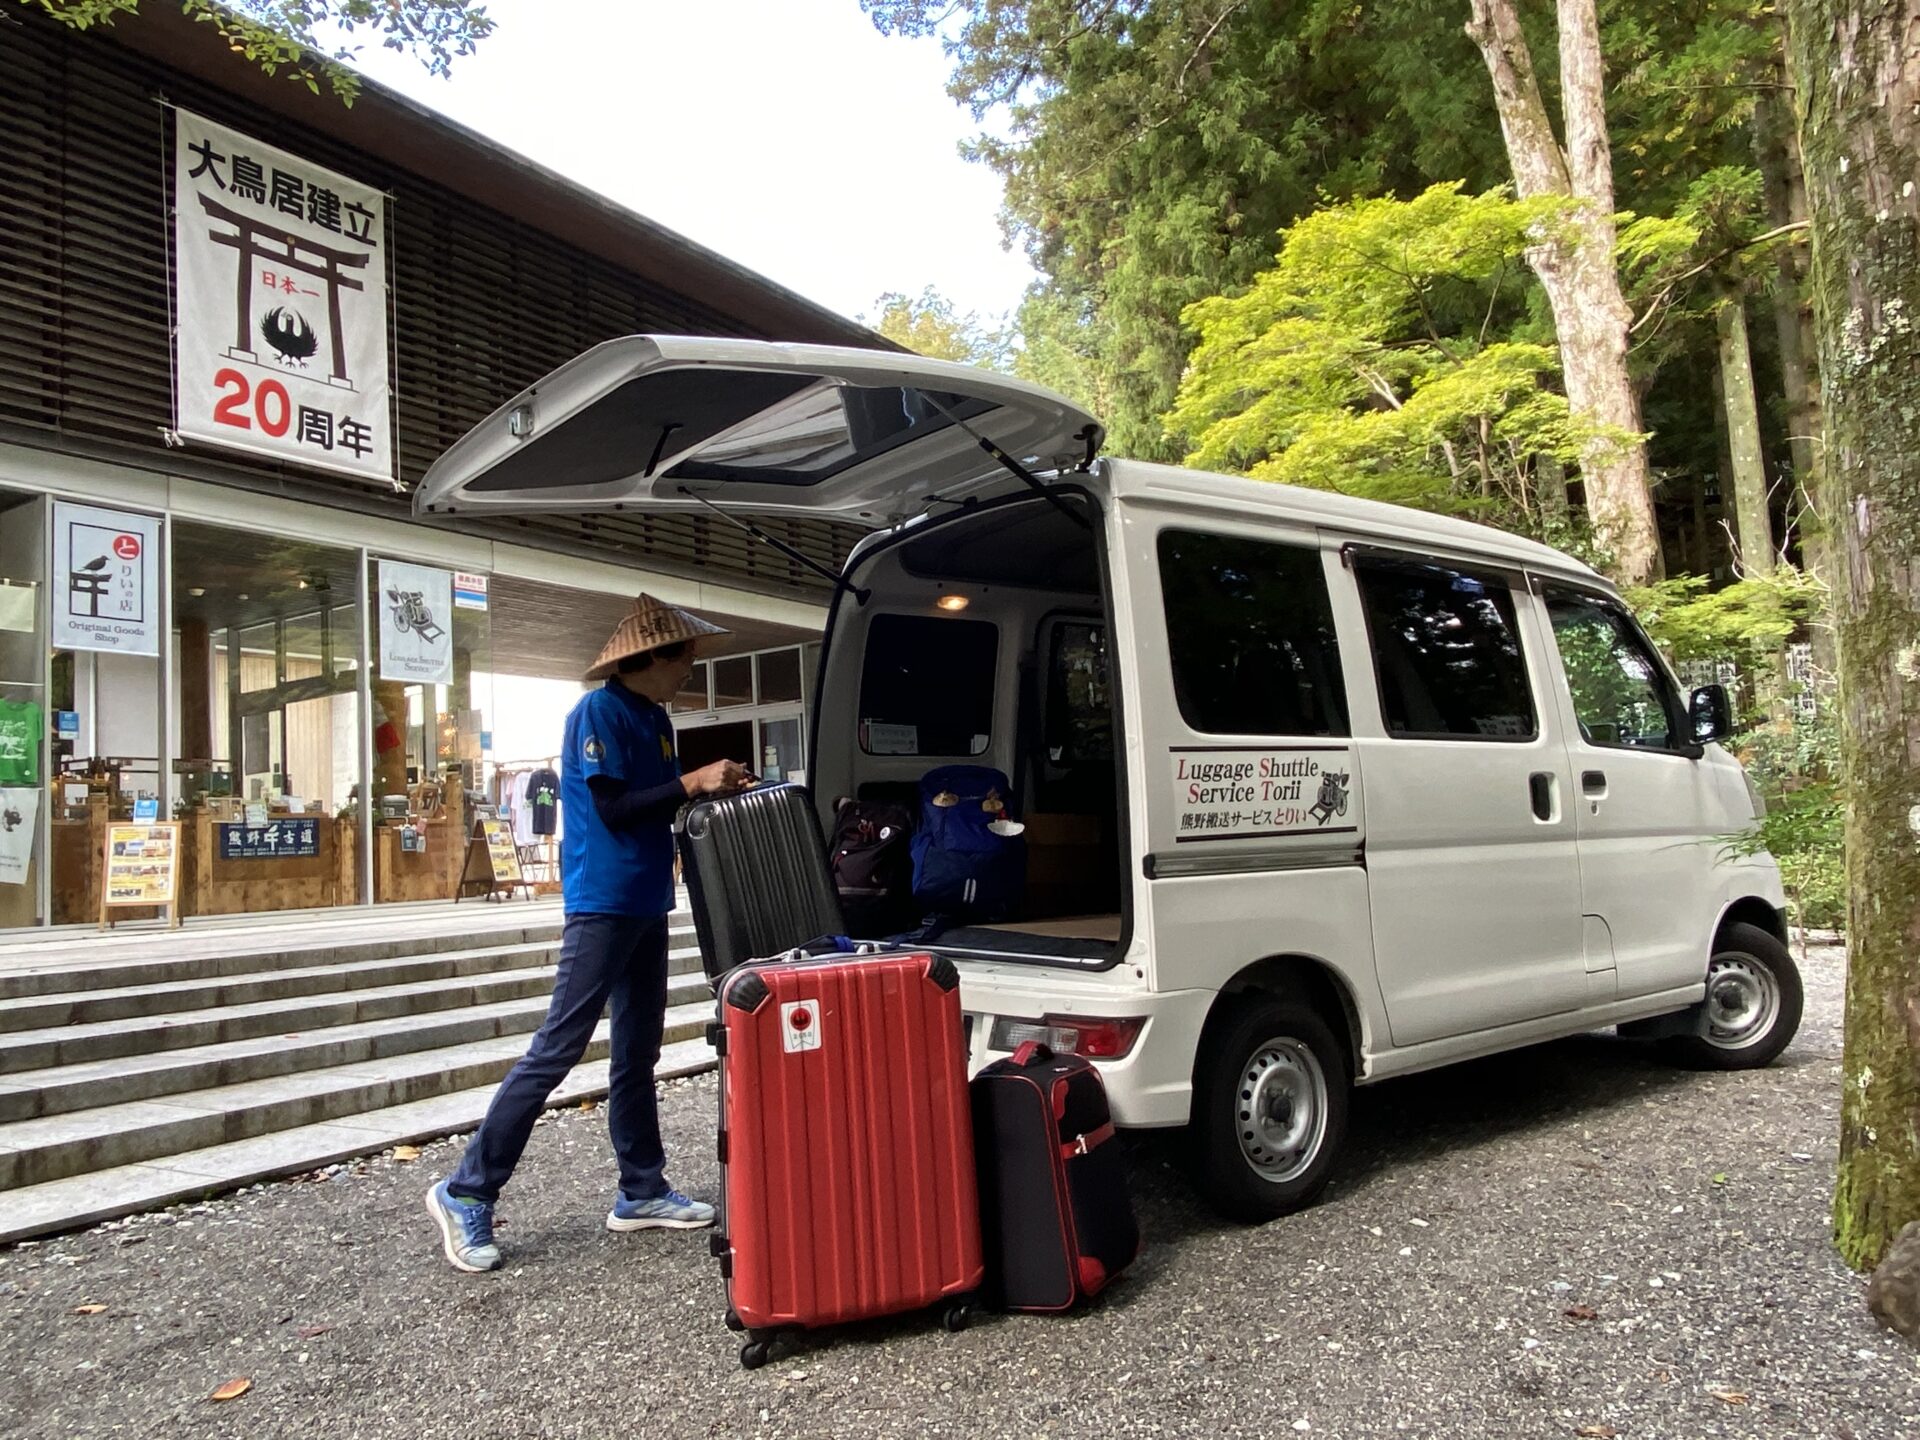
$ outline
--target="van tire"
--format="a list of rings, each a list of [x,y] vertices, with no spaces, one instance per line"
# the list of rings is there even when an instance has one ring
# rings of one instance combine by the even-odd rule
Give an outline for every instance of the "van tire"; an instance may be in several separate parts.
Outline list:
[[[1231,1219],[1260,1224],[1311,1205],[1325,1187],[1346,1135],[1351,1079],[1345,1050],[1321,1016],[1307,1005],[1255,993],[1244,997],[1244,1008],[1213,1035],[1198,1064],[1190,1135],[1195,1153],[1197,1187],[1214,1208]]]
[[[1667,1042],[1668,1052],[1679,1062],[1692,1068],[1734,1071],[1761,1068],[1774,1061],[1796,1035],[1804,1000],[1801,976],[1786,945],[1769,932],[1751,924],[1738,922],[1726,926],[1715,944],[1707,975],[1708,994],[1700,1009],[1704,1033],[1678,1037]]]

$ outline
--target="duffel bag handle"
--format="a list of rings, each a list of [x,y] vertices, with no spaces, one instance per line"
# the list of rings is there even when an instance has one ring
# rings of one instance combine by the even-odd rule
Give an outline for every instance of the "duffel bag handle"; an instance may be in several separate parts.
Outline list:
[[[1013,1053],[1012,1062],[1015,1066],[1024,1068],[1036,1064],[1045,1063],[1054,1058],[1054,1052],[1043,1041],[1029,1040],[1021,1043]]]

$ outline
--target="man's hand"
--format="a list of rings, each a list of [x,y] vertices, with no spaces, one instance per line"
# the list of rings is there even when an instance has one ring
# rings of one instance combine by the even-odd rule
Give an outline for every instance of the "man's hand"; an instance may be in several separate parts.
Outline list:
[[[731,760],[720,760],[682,776],[682,784],[689,798],[728,792],[747,788],[754,783],[752,775],[742,764]]]

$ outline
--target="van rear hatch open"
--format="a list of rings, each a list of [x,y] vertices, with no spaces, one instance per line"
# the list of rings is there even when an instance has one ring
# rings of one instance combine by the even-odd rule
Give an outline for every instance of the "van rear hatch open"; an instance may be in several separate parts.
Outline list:
[[[1022,483],[990,446],[1029,471],[1045,473],[1088,463],[1104,437],[1099,423],[1051,391],[983,370],[897,352],[674,336],[632,336],[599,344],[522,391],[450,448],[427,472],[413,499],[416,514],[718,509],[837,520],[880,529],[920,513],[935,496],[953,500],[1001,493]]]

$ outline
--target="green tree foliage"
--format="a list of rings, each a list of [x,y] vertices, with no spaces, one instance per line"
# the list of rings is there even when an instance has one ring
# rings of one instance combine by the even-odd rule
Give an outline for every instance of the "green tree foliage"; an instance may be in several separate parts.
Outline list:
[[[975,312],[960,312],[931,285],[917,297],[889,291],[876,298],[876,316],[860,316],[861,322],[895,343],[926,357],[1002,370],[1009,367],[1009,339],[1005,330],[982,320]]]
[[[1536,313],[1537,289],[1521,258],[1531,239],[1563,218],[1560,201],[1515,202],[1504,190],[1466,196],[1458,184],[1435,185],[1412,200],[1367,199],[1320,210],[1285,231],[1277,259],[1241,296],[1208,298],[1184,316],[1199,338],[1168,424],[1191,464],[1470,516],[1539,535],[1548,529],[1537,495],[1540,460],[1573,461],[1587,432],[1569,418],[1566,401],[1549,387],[1556,373],[1555,353]]]
[[[1741,692],[1745,705],[1733,745],[1766,804],[1766,814],[1753,830],[1729,840],[1732,854],[1771,853],[1779,863],[1787,893],[1801,924],[1835,928],[1845,923],[1844,814],[1839,795],[1839,736],[1830,688],[1817,693],[1812,715],[1796,707],[1786,715],[1769,713],[1766,702],[1782,695],[1785,678],[1777,673],[1784,644],[1824,621],[1830,597],[1817,578],[1784,563],[1763,575],[1753,575],[1718,590],[1709,590],[1704,576],[1683,576],[1629,592],[1627,598],[1651,637],[1674,660],[1732,661],[1746,682]]]
[[[1747,578],[1718,590],[1709,590],[1706,577],[1694,575],[1677,577],[1628,592],[1627,598],[1651,637],[1675,660],[1731,660],[1744,675],[1759,677],[1776,668],[1783,645],[1821,618],[1827,603],[1826,589],[1812,576],[1784,564],[1767,575]]]
[[[1006,224],[1042,272],[1049,305],[1029,318],[1046,327],[1027,341],[1043,368],[1071,356],[1076,399],[1099,395],[1116,451],[1159,459],[1178,455],[1161,426],[1192,343],[1179,318],[1190,302],[1243,287],[1272,256],[1275,234],[1321,202],[1420,187],[1431,178],[1465,177],[1471,189],[1495,183],[1505,168],[1485,87],[1462,83],[1475,64],[1455,0],[1404,0],[1387,7],[1321,0],[1278,6],[1219,0],[861,0],[881,30],[941,36],[954,62],[950,91],[983,118],[996,111],[1005,126],[975,142],[969,153],[1006,178]],[[1092,334],[1074,339],[1057,323],[1074,313],[1098,318]]]
[[[463,0],[224,0],[177,0],[186,15],[214,26],[232,49],[257,63],[269,75],[285,72],[317,93],[323,79],[346,104],[358,93],[359,79],[345,66],[364,49],[363,36],[390,50],[416,56],[432,74],[447,75],[456,59],[472,53],[494,27],[483,6]],[[81,30],[112,23],[118,16],[135,13],[141,0],[19,0]]]

